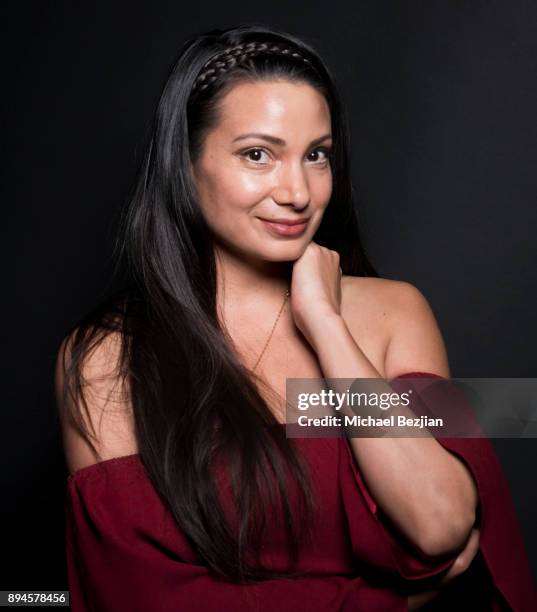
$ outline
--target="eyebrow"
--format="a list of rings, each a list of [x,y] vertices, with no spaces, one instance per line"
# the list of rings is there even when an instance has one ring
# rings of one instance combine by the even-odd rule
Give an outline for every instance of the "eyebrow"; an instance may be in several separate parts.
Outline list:
[[[231,142],[235,142],[249,138],[258,138],[269,142],[277,146],[283,146],[286,144],[284,140],[274,136],[266,134],[260,133],[248,133],[237,137]],[[328,133],[312,141],[309,146],[314,146],[328,139],[332,138],[331,134]]]

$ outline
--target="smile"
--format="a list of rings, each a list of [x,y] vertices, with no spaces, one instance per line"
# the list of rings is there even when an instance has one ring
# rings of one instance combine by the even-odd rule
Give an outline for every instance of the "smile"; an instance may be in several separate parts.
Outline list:
[[[308,223],[308,219],[295,221],[291,220],[277,220],[271,221],[263,219],[260,219],[267,230],[273,234],[280,236],[292,236],[294,237],[302,234],[306,230]]]

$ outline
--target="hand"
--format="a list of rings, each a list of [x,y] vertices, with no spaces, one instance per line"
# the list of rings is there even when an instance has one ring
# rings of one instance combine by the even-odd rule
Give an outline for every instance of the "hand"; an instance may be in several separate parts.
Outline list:
[[[473,528],[465,547],[456,559],[453,564],[445,575],[435,588],[424,591],[420,593],[414,594],[408,597],[408,611],[418,610],[427,603],[433,599],[455,578],[468,569],[479,549],[479,529]]]
[[[314,324],[319,324],[326,315],[333,315],[340,316],[341,298],[341,278],[342,274],[339,254],[312,241],[308,245],[302,255],[294,262],[293,267],[291,286],[291,309],[296,325],[309,341]]]

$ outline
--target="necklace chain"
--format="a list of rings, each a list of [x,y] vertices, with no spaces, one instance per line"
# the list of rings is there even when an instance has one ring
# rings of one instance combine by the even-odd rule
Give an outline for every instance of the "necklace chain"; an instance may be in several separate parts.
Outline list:
[[[252,367],[252,372],[255,372],[262,358],[265,353],[268,346],[273,335],[278,322],[284,309],[286,303],[290,295],[289,287],[286,291],[284,299],[281,307],[275,321],[273,325],[269,336],[264,346],[262,351],[257,360],[253,368]]]

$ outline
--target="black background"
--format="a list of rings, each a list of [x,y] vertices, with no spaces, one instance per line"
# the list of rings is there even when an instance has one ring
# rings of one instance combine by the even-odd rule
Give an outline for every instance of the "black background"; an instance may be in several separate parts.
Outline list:
[[[303,2],[147,2],[23,3],[4,11],[2,129],[5,154],[2,209],[9,220],[4,226],[5,302],[14,308],[4,318],[5,380],[2,413],[2,551],[4,561],[0,589],[66,589],[63,531],[63,508],[66,475],[53,396],[53,364],[65,328],[97,302],[109,279],[113,238],[119,211],[127,199],[162,85],[184,39],[208,29],[254,21],[295,33],[316,47],[334,73],[350,115],[353,170],[365,243],[381,276],[409,281],[426,294],[445,337],[453,377],[537,377],[536,345],[537,183],[537,4],[533,1],[448,1],[321,3]],[[504,466],[535,575],[537,571],[537,531],[533,520],[537,507],[534,470],[537,458],[537,440],[492,440]]]

